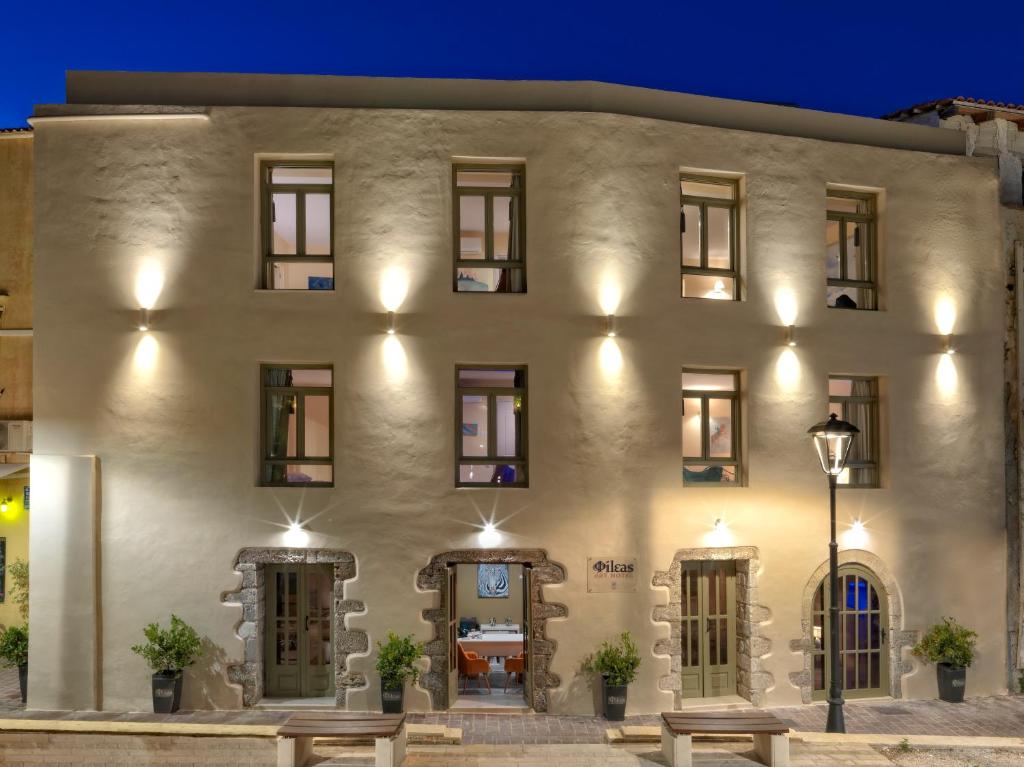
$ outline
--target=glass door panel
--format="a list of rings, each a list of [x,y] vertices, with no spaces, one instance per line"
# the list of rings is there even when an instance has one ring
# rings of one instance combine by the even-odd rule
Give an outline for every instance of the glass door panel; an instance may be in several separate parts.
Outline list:
[[[714,697],[734,694],[736,689],[735,570],[735,561],[716,562],[689,562],[682,565],[680,632],[681,652],[681,682],[680,693],[682,698]]]
[[[334,695],[333,642],[333,568],[329,565],[276,565],[267,567],[265,582],[267,622],[265,657],[265,687],[267,697],[324,697]]]

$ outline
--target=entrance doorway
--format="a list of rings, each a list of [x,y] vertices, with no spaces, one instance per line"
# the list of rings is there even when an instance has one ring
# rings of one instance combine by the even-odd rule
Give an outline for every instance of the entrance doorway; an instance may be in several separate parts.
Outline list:
[[[334,567],[328,564],[276,564],[266,566],[265,695],[271,698],[329,698],[332,704],[335,696],[335,681],[332,608],[334,597]]]
[[[737,642],[736,619],[736,561],[690,561],[681,563],[681,690],[681,698],[718,697],[736,694]]]
[[[456,710],[528,710],[532,699],[531,606],[531,568],[528,563],[448,563],[447,568],[447,609],[449,665],[448,694],[449,708]]]
[[[884,589],[873,572],[861,565],[847,564],[839,567],[840,673],[844,698],[879,697],[889,695],[888,601]],[[819,585],[814,595],[811,609],[813,650],[812,667],[813,681],[812,700],[825,699],[830,680],[828,661],[831,652],[829,610],[831,594],[827,576]]]

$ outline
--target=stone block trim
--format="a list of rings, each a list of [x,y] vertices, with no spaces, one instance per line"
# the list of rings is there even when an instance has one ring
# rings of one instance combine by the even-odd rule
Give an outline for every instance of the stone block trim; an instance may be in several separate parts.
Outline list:
[[[505,563],[531,566],[530,599],[534,621],[531,632],[533,667],[532,704],[535,711],[546,712],[548,708],[548,690],[557,687],[561,679],[550,671],[551,663],[557,644],[546,637],[546,622],[553,618],[565,618],[569,612],[564,604],[543,601],[543,586],[564,583],[565,571],[562,566],[549,560],[545,551],[537,549],[469,549],[451,551],[434,556],[428,565],[418,572],[416,584],[421,591],[440,591],[440,606],[422,610],[423,618],[433,625],[433,638],[425,644],[425,653],[430,661],[430,669],[421,677],[420,685],[430,693],[432,710],[446,710],[448,702],[448,628],[446,623],[447,607],[447,565],[452,564]]]
[[[234,569],[242,578],[240,589],[222,594],[222,603],[242,606],[242,618],[235,630],[243,645],[243,662],[228,665],[228,680],[243,687],[243,705],[252,706],[262,699],[264,692],[265,600],[265,566],[272,564],[334,564],[334,654],[336,705],[345,709],[348,689],[366,688],[368,684],[364,674],[347,670],[348,655],[366,653],[370,647],[366,631],[347,629],[346,618],[349,614],[366,612],[362,601],[346,599],[344,595],[344,583],[357,575],[355,557],[349,552],[328,549],[244,548],[235,558]]]
[[[875,574],[886,593],[889,627],[889,694],[894,698],[902,698],[902,677],[912,672],[915,666],[909,659],[909,650],[919,639],[918,630],[905,630],[902,596],[894,577],[882,559],[868,551],[851,549],[838,551],[839,565],[856,564],[866,568]],[[813,696],[813,671],[814,643],[812,635],[811,609],[815,591],[828,573],[830,563],[826,559],[813,573],[804,588],[801,605],[801,637],[790,641],[790,650],[795,653],[802,653],[804,657],[803,670],[789,674],[790,683],[800,689],[802,702],[811,704]],[[908,651],[906,661],[904,650]]]
[[[682,644],[681,640],[682,584],[681,568],[683,562],[700,561],[736,561],[736,628],[737,636],[736,669],[737,693],[757,707],[765,706],[767,692],[774,684],[774,676],[763,668],[764,659],[771,651],[771,642],[760,630],[772,617],[769,608],[758,603],[759,552],[757,547],[700,548],[677,550],[668,569],[654,572],[651,585],[669,589],[669,604],[656,606],[652,612],[653,622],[670,624],[670,637],[655,640],[653,651],[655,656],[670,657],[670,673],[659,678],[659,689],[674,692],[674,708],[681,709]]]

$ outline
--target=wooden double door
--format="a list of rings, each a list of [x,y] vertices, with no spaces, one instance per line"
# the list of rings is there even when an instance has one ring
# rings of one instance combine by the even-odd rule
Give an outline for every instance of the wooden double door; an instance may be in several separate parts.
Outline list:
[[[333,565],[284,564],[267,566],[265,572],[266,609],[265,636],[265,693],[267,697],[326,697],[334,695],[333,608]]]
[[[681,697],[688,698],[725,696],[736,694],[736,561],[695,561],[683,563],[681,571]]]

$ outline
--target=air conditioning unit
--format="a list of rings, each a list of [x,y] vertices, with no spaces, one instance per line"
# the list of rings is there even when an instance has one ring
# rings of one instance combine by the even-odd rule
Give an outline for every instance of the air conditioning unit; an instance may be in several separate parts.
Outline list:
[[[32,421],[0,421],[0,452],[26,453],[32,451]]]

